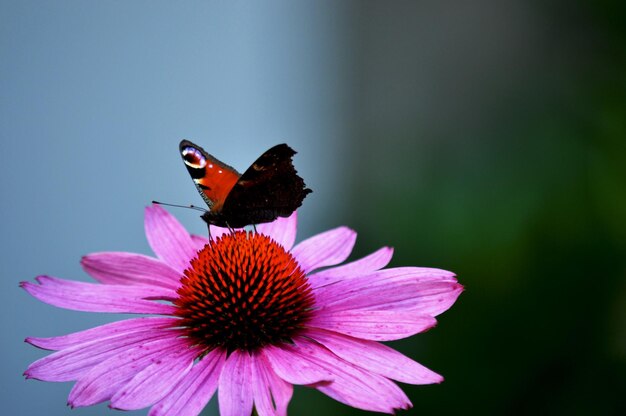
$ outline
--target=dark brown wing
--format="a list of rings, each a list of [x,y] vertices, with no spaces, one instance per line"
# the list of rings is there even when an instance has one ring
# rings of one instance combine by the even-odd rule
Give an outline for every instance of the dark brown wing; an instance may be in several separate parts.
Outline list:
[[[279,144],[268,150],[255,161],[242,175],[230,191],[223,205],[221,213],[228,220],[230,227],[239,227],[250,224],[255,224],[273,221],[278,217],[288,217],[301,205],[305,197],[312,191],[307,188],[302,178],[298,175],[292,163],[292,157],[297,153],[286,144]]]

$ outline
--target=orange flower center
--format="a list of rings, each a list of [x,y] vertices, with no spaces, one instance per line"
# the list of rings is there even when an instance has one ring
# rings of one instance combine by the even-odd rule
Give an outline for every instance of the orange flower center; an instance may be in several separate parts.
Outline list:
[[[313,295],[304,273],[292,255],[270,238],[262,234],[239,231],[213,240],[201,250],[184,273],[178,293],[179,297],[173,302],[178,308],[176,315],[182,319],[180,326],[184,327],[188,336],[195,344],[204,346],[208,351],[219,346],[229,351],[238,350],[253,351],[267,345],[290,341],[304,326],[310,317],[314,302]]]

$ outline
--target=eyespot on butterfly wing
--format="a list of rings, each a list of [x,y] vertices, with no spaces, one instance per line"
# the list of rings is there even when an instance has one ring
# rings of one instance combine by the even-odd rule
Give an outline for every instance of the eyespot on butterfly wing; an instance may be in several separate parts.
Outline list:
[[[301,205],[306,195],[312,192],[306,185],[293,166],[292,159],[296,152],[286,144],[276,145],[265,152],[241,175],[233,168],[220,161],[195,144],[187,140],[182,140],[179,146],[182,158],[199,192],[210,209],[201,216],[208,224],[224,227],[239,228],[246,225],[270,222],[279,217],[288,217]]]

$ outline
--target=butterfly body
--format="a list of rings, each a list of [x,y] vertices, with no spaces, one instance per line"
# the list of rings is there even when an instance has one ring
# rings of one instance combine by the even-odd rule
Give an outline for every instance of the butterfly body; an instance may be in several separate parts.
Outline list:
[[[180,144],[181,156],[198,190],[210,209],[202,215],[203,220],[210,224],[222,227],[240,228],[246,225],[270,222],[279,217],[288,217],[301,205],[303,200],[311,190],[307,188],[302,178],[297,173],[292,163],[292,157],[297,153],[286,144],[276,145],[264,153],[241,175],[233,168],[225,164],[209,154],[200,147],[184,139]]]

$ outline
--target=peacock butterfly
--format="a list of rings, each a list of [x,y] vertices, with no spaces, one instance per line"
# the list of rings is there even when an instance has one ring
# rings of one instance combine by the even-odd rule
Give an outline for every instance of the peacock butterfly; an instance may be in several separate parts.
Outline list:
[[[223,163],[189,140],[182,140],[179,147],[182,158],[200,194],[210,209],[200,217],[208,224],[224,227],[239,228],[252,224],[270,222],[279,217],[288,217],[301,205],[306,195],[312,192],[297,173],[292,163],[292,157],[297,153],[286,144],[276,145],[265,152],[241,175],[232,167]]]

